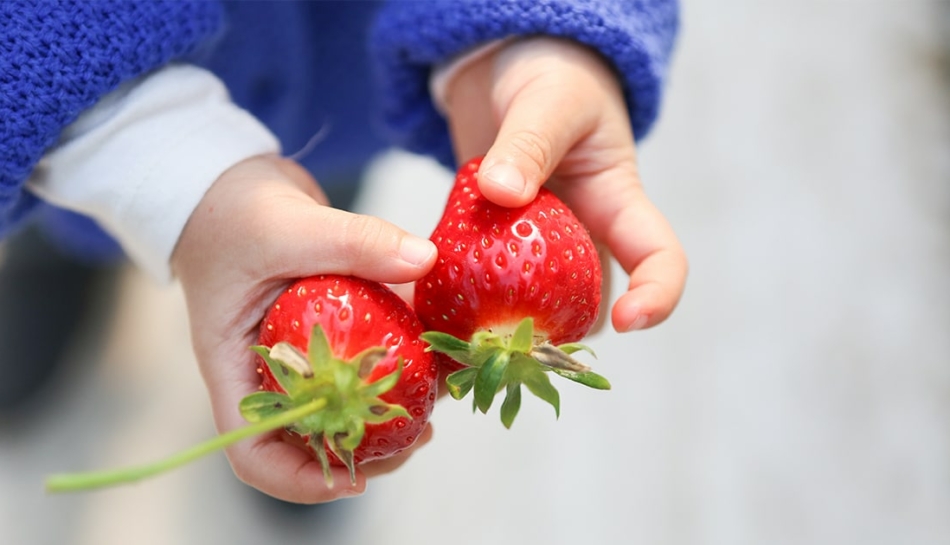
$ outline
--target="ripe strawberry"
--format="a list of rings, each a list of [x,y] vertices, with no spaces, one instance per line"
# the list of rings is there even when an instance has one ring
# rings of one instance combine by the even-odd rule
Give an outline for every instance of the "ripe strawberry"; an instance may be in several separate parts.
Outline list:
[[[423,430],[431,413],[436,395],[437,365],[420,340],[422,326],[408,304],[383,285],[351,277],[317,276],[297,281],[279,296],[262,322],[257,350],[260,356],[258,372],[262,375],[262,391],[247,397],[241,404],[242,413],[251,423],[316,399],[326,400],[326,406],[288,427],[290,433],[306,441],[324,467],[325,476],[329,479],[329,464],[349,467],[353,479],[354,466],[367,461],[387,458],[411,446]]]
[[[129,483],[162,473],[252,436],[282,428],[308,444],[323,467],[328,484],[332,486],[330,464],[347,466],[355,483],[355,464],[391,456],[411,446],[425,427],[435,402],[438,369],[433,357],[419,339],[424,328],[408,305],[384,285],[350,277],[320,276],[299,280],[277,298],[261,325],[258,346],[252,348],[260,356],[258,372],[263,376],[261,390],[242,399],[239,410],[251,424],[228,432],[158,462],[121,469],[49,476],[45,484],[49,492],[77,491]]]
[[[415,309],[428,331],[423,337],[440,356],[439,361],[455,371],[446,381],[451,394],[459,400],[473,388],[476,407],[486,413],[495,394],[502,388],[508,389],[501,416],[504,424],[509,428],[520,406],[520,383],[553,406],[559,414],[559,397],[544,371],[551,371],[591,387],[608,389],[608,382],[569,355],[588,348],[578,344],[596,322],[601,298],[601,268],[598,254],[588,232],[567,206],[544,187],[533,202],[516,210],[495,205],[480,195],[476,177],[481,157],[463,166],[459,171],[444,214],[430,238],[439,249],[439,258],[432,271],[415,284]]]

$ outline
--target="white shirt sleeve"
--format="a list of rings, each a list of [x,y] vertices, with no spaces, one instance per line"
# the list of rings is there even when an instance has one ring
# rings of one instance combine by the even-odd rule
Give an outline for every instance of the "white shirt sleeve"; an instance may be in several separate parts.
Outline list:
[[[429,84],[430,95],[437,111],[444,115],[446,111],[445,104],[445,95],[450,83],[461,71],[482,58],[497,51],[512,42],[516,38],[508,38],[489,41],[457,56],[442,64],[435,67],[430,77]]]
[[[170,257],[189,217],[207,190],[222,173],[243,160],[257,155],[281,152],[278,140],[263,124],[231,102],[227,90],[215,75],[203,69],[187,65],[171,65],[126,84],[109,94],[64,130],[59,143],[44,156],[27,182],[27,189],[50,203],[92,217],[119,242],[132,260],[158,281],[171,282]]]
[[[222,173],[243,160],[261,154],[281,152],[278,140],[262,123],[232,103],[225,87],[213,73],[191,65],[171,65],[127,83],[106,96],[64,130],[57,145],[43,157],[27,182],[26,188],[47,202],[91,217],[119,242],[132,261],[161,283],[171,282],[170,257],[187,221],[206,191]],[[466,65],[502,47],[507,41],[497,39],[438,66],[429,82],[434,101],[441,111],[447,85]]]

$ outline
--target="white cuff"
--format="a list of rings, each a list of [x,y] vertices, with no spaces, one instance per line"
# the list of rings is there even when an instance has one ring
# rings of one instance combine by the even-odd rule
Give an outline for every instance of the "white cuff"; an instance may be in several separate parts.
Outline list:
[[[280,143],[269,130],[252,116],[232,103],[223,84],[210,72],[193,66],[172,65],[123,86],[106,97],[65,130],[58,146],[46,154],[27,183],[28,189],[48,202],[92,217],[119,242],[133,261],[161,283],[172,279],[169,260],[186,222],[207,190],[222,173],[243,160],[260,154],[279,153]]]
[[[430,76],[429,87],[434,106],[444,116],[446,112],[445,104],[446,92],[452,80],[464,69],[486,56],[495,52],[515,39],[509,38],[490,41],[458,56],[436,67]]]

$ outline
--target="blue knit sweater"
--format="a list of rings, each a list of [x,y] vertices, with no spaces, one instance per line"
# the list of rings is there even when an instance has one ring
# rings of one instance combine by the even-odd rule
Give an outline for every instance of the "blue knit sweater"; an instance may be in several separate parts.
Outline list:
[[[595,48],[610,61],[623,81],[635,135],[641,139],[657,116],[662,86],[677,25],[677,0],[487,0],[356,2],[217,2],[197,1],[149,2],[64,0],[58,3],[29,0],[0,1],[0,238],[31,216],[39,217],[66,246],[86,256],[107,256],[119,250],[90,220],[46,205],[22,188],[26,179],[66,126],[121,83],[174,61],[193,63],[210,69],[226,83],[235,102],[253,113],[279,137],[286,151],[298,150],[321,129],[328,135],[302,162],[322,181],[353,179],[364,162],[383,147],[393,145],[432,156],[449,166],[453,161],[446,123],[433,107],[428,88],[429,74],[435,65],[488,40],[518,35],[545,34],[571,38]]]

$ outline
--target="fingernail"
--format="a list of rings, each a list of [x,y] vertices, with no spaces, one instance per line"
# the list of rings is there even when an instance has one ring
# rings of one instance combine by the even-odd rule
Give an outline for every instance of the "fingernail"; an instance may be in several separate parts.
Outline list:
[[[412,236],[407,236],[402,240],[399,251],[400,257],[406,262],[414,266],[420,266],[427,262],[436,251],[434,244],[428,240]]]
[[[498,163],[489,167],[484,174],[485,178],[517,195],[523,194],[526,186],[526,181],[519,171],[514,165],[507,163]]]
[[[341,489],[338,498],[342,499],[345,498],[360,497],[366,490],[361,491],[356,489],[351,488]]]
[[[628,332],[638,330],[644,328],[647,324],[649,317],[644,314],[639,314],[627,327],[624,332]]]

